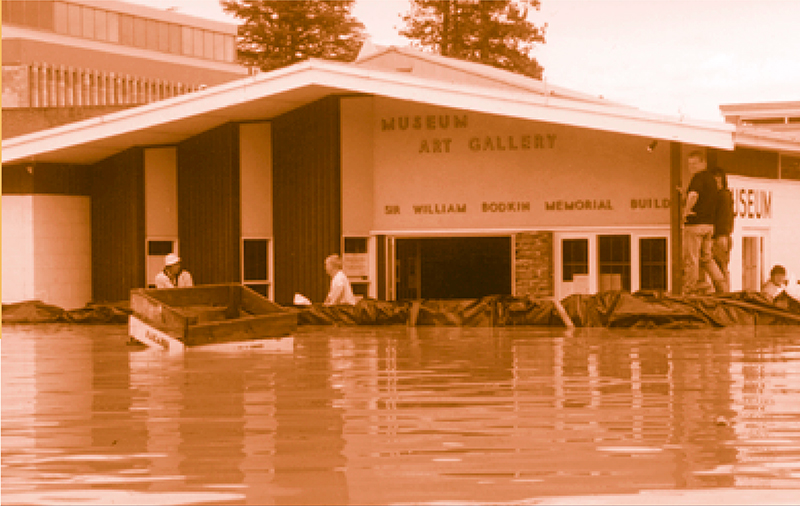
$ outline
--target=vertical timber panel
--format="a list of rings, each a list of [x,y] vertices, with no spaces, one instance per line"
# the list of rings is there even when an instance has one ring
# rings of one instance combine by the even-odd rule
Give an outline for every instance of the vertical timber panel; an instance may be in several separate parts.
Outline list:
[[[240,248],[241,226],[240,195],[239,128],[237,124],[229,123],[200,134],[179,144],[177,154],[178,219],[179,251],[183,266],[190,271],[196,284],[240,282]]]
[[[93,300],[98,301],[113,301],[128,300],[130,289],[143,287],[145,282],[145,219],[144,196],[144,161],[142,148],[132,148],[93,165],[91,201],[92,281]]]
[[[672,197],[670,203],[671,253],[672,279],[672,294],[678,294],[682,293],[683,285],[683,268],[682,223],[682,145],[678,142],[671,142],[670,147],[670,194]]]
[[[340,130],[339,97],[328,97],[275,118],[273,122],[272,136],[273,154],[273,177],[275,280],[275,301],[281,303],[290,303],[296,291],[317,302],[324,300],[329,285],[323,263],[326,256],[340,253],[342,236]]]

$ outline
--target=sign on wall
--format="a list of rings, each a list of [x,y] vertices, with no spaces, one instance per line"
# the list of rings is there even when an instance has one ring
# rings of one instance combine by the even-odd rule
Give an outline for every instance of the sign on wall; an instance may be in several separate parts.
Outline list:
[[[518,228],[552,226],[660,225],[669,223],[669,149],[648,150],[651,139],[540,122],[522,120],[428,106],[376,97],[374,111],[374,221],[376,230],[479,228]]]

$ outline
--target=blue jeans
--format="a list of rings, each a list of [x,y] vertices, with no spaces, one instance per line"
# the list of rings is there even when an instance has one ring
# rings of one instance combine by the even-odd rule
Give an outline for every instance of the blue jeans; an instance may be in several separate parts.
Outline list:
[[[725,291],[724,283],[725,279],[713,258],[713,224],[685,225],[683,236],[683,259],[684,263],[683,278],[683,294],[690,294],[697,291],[700,276],[707,273],[711,279],[717,292]]]

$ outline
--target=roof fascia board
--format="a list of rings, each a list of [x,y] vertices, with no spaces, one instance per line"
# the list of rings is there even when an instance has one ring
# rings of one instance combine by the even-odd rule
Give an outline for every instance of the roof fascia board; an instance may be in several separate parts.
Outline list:
[[[295,89],[308,83],[301,73],[288,75],[257,87],[242,86],[242,80],[235,81],[218,86],[114,113],[13,138],[3,141],[2,162],[6,163],[35,156],[39,154],[78,146],[89,141],[108,139],[131,132],[136,132],[181,120],[206,114],[217,115],[224,121],[227,117],[220,113],[214,114],[218,109],[240,104],[260,97],[257,91],[265,84],[271,84],[270,94],[277,94]],[[237,82],[236,88],[230,85]]]
[[[363,93],[379,95],[465,110],[582,127],[683,142],[730,150],[733,149],[732,133],[736,127],[725,123],[675,121],[671,118],[642,112],[634,109],[610,107],[603,105],[557,98],[507,92],[498,96],[495,90],[463,85],[446,84],[407,76],[390,76],[386,73],[371,75],[369,80],[354,79],[351,71],[335,84]],[[412,84],[416,89],[409,93],[405,88]],[[379,84],[377,93],[373,84]],[[330,86],[334,83],[323,83]]]
[[[796,154],[800,153],[800,141],[792,139],[788,139],[778,135],[770,135],[765,132],[748,132],[736,131],[734,134],[734,142],[735,146],[739,146],[757,149],[765,149],[791,153]]]
[[[550,94],[557,94],[570,99],[629,108],[633,109],[633,107],[604,99],[589,94],[550,84],[545,81],[533,78],[507,70],[475,62],[467,61],[403,47],[388,46],[359,60],[355,63],[367,62],[389,53],[394,53],[399,55],[437,65],[448,69],[473,75],[507,86],[525,90],[543,95]],[[480,67],[485,72],[479,72]]]
[[[260,74],[158,102],[10,139],[3,142],[2,157],[4,163],[83,144],[88,141],[105,139],[204,114],[226,116],[218,110],[311,85],[316,85],[465,110],[616,132],[733,150],[732,125],[721,123],[676,122],[657,115],[647,115],[638,111],[527,94],[505,93],[499,97],[494,89],[456,85],[385,72],[368,71],[347,65],[312,60],[267,73]]]

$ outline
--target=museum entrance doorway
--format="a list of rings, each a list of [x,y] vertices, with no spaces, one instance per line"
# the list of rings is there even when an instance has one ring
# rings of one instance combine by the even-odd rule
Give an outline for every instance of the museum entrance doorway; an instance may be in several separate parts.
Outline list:
[[[478,298],[488,295],[503,294],[511,294],[512,262],[511,237],[448,237],[444,238],[397,238],[396,243],[396,300],[406,300],[422,298],[435,299]]]

